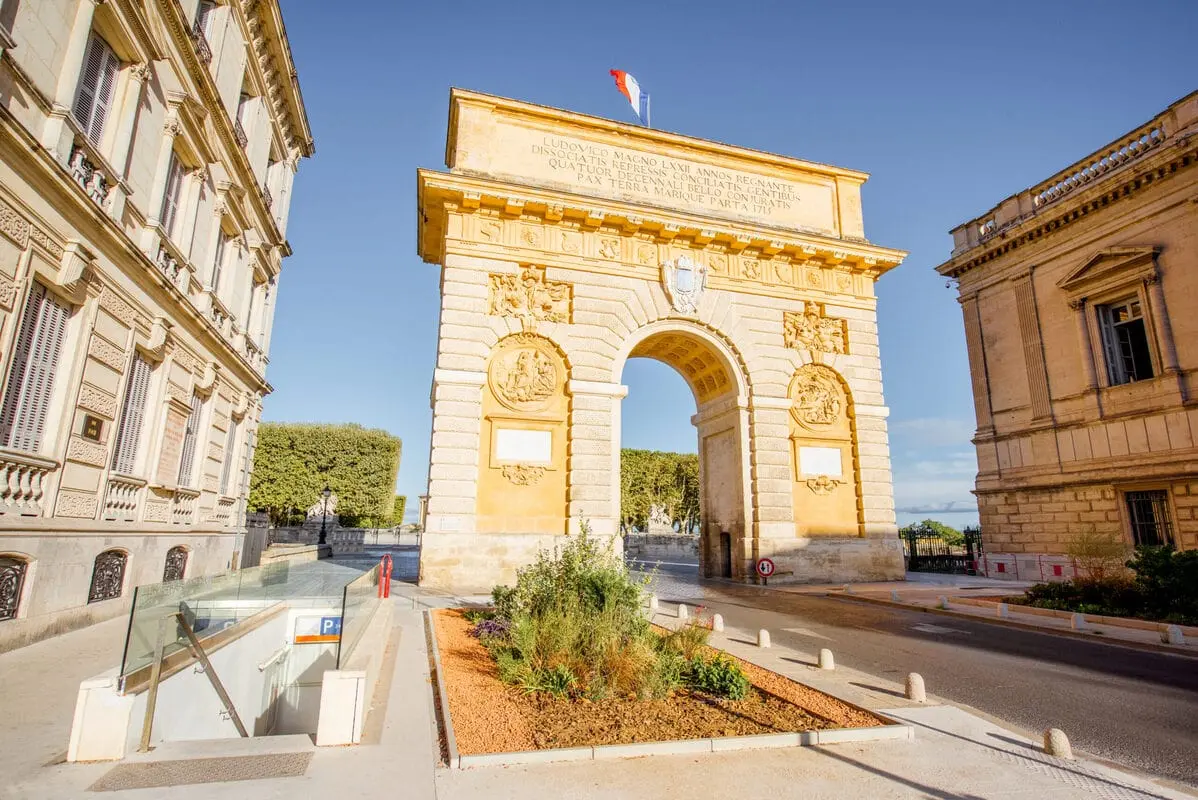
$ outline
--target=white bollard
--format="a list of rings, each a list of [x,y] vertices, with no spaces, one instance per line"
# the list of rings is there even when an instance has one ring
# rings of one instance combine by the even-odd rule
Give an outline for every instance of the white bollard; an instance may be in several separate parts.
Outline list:
[[[1160,632],[1162,643],[1174,645],[1181,645],[1185,644],[1184,634],[1179,625],[1169,625],[1163,627]]]
[[[949,601],[947,596],[940,596],[938,599],[938,607],[941,609],[947,609],[949,606]]]
[[[1080,613],[1073,613],[1070,617],[1070,623],[1071,629],[1081,631],[1089,630],[1084,615]]]
[[[677,610],[677,618],[684,620],[688,618],[688,610],[685,604],[679,604]]]
[[[920,674],[916,673],[909,673],[906,679],[906,696],[910,701],[922,703],[926,701],[926,693],[924,680]]]
[[[1009,618],[1009,611],[1007,603],[997,603],[997,616],[1001,618]]]
[[[1049,755],[1055,756],[1059,758],[1071,760],[1073,757],[1070,743],[1066,735],[1062,730],[1056,728],[1052,728],[1045,731],[1044,736],[1044,751]]]
[[[891,601],[896,602],[901,602],[900,596],[898,590],[892,590],[890,594]]]
[[[833,670],[835,666],[833,654],[831,650],[825,648],[820,650],[818,660],[819,668],[825,670]]]
[[[659,611],[659,602],[658,597],[654,594],[649,594],[649,610],[651,614],[655,613]]]
[[[717,613],[712,616],[712,630],[715,632],[724,632],[724,621],[722,615]]]
[[[765,629],[761,629],[758,633],[757,643],[759,648],[770,648],[771,646],[770,633]]]

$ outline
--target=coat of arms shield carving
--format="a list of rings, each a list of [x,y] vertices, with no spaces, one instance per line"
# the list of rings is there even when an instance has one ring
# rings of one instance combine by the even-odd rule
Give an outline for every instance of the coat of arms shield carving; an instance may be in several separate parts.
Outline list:
[[[706,266],[696,262],[686,255],[662,263],[662,277],[664,288],[674,310],[682,314],[693,314],[697,312],[697,307],[706,286]]]

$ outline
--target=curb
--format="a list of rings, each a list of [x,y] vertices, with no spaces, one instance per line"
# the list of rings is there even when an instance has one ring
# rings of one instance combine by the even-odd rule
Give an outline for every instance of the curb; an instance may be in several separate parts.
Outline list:
[[[914,738],[914,725],[896,724],[877,727],[825,730],[715,738],[679,740],[513,752],[470,755],[460,755],[452,766],[462,769],[472,767],[507,766],[572,761],[585,761],[640,757],[652,755],[714,753],[759,749],[778,749],[794,747],[891,740],[909,740]]]
[[[444,727],[450,767],[459,766],[460,756],[457,748],[450,710],[444,683],[443,673],[432,614],[433,609],[426,609],[422,615],[425,620],[426,638],[429,644],[435,671],[432,678],[437,690],[437,698]]]
[[[965,620],[1026,630],[1043,634],[1077,639],[1112,646],[1166,654],[1198,660],[1198,651],[1158,643],[1113,639],[1108,639],[1094,634],[1061,629],[1049,628],[1031,623],[996,617],[990,618],[941,608],[920,606],[865,596],[824,593],[825,598],[848,602],[854,602],[872,604],[918,612],[952,617]]]

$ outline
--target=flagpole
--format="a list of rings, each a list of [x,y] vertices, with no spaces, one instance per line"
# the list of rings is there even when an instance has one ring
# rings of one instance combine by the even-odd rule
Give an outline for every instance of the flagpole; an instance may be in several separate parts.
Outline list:
[[[646,92],[646,127],[651,129],[651,95]]]

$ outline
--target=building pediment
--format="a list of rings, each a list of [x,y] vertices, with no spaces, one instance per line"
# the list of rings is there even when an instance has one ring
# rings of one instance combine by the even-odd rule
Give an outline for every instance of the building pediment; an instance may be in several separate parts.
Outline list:
[[[1149,279],[1156,276],[1156,257],[1161,250],[1157,246],[1124,246],[1106,248],[1099,250],[1058,283],[1058,287],[1071,296],[1084,296],[1117,286]]]

